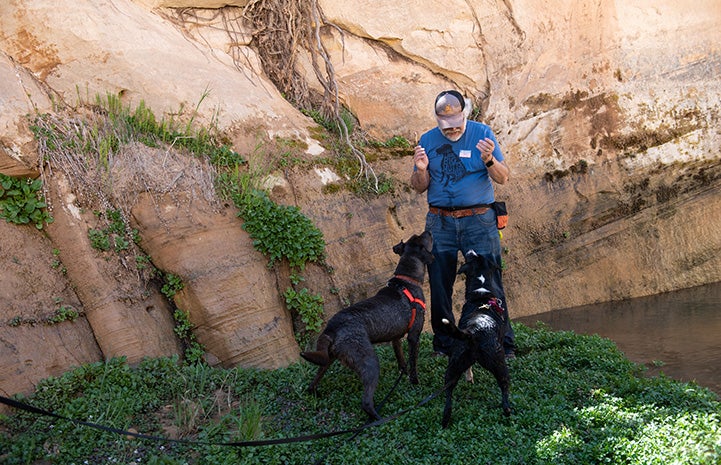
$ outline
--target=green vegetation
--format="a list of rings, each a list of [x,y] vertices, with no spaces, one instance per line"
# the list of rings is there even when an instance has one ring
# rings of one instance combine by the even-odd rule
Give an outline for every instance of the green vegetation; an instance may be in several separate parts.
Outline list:
[[[28,179],[14,178],[0,173],[0,218],[4,218],[8,222],[16,224],[26,224],[30,223],[34,224],[37,229],[42,229],[44,223],[51,223],[53,220],[46,209],[47,206],[45,202],[41,191],[43,182],[39,179]]]
[[[123,104],[118,95],[109,94],[96,98],[92,114],[81,120],[62,119],[48,114],[37,116],[32,127],[40,143],[42,157],[65,172],[72,179],[84,179],[83,183],[74,187],[84,191],[84,198],[95,199],[95,203],[105,206],[113,204],[109,194],[114,185],[110,175],[111,159],[124,147],[137,141],[149,147],[164,147],[181,151],[206,159],[216,170],[215,189],[220,198],[233,200],[244,220],[243,228],[247,230],[253,240],[254,247],[268,258],[270,268],[284,259],[294,269],[302,271],[307,262],[322,262],[325,256],[325,243],[321,232],[297,207],[278,205],[269,198],[262,185],[271,168],[259,165],[250,166],[245,158],[233,150],[222,139],[212,122],[208,128],[196,128],[191,117],[181,108],[176,115],[186,114],[187,121],[183,123],[174,119],[158,119],[142,100],[135,109]],[[87,232],[92,247],[101,251],[122,252],[140,244],[138,230],[130,230],[124,218],[125,205],[114,205],[101,211],[95,210],[99,225]],[[201,348],[192,335],[192,327],[182,311],[174,313],[179,334],[186,346],[186,356],[198,361]],[[136,246],[134,250],[136,271],[142,271],[149,279],[156,276],[151,258]],[[284,147],[280,154],[272,154],[268,158],[283,166],[300,163],[289,150],[291,143],[287,141],[278,141]],[[170,274],[162,291],[172,300],[174,283]],[[256,154],[258,159],[265,159],[264,154]],[[307,291],[299,290],[300,295],[307,295]]]
[[[19,316],[16,316],[8,320],[8,325],[11,327],[17,327],[24,325],[35,326],[39,324],[43,324],[49,326],[61,323],[67,321],[71,322],[76,320],[81,314],[73,307],[69,305],[60,305],[57,309],[53,311],[52,315],[43,318],[39,320],[36,318],[23,318]],[[56,303],[61,304],[58,300]]]
[[[405,137],[396,135],[391,137],[391,138],[384,142],[371,142],[370,145],[372,146],[376,146],[390,148],[410,149],[412,147],[411,142],[406,139]]]
[[[64,305],[59,308],[55,310],[53,316],[48,319],[48,324],[55,324],[66,321],[74,321],[80,316],[78,311],[71,306]]]
[[[177,293],[184,288],[184,284],[182,283],[182,279],[178,276],[168,272],[165,276],[165,284],[162,286],[161,291],[170,301]]]
[[[173,313],[175,324],[173,330],[183,345],[184,349],[184,361],[189,364],[196,364],[203,363],[204,348],[198,341],[193,331],[194,326],[190,321],[188,312],[176,307]],[[171,273],[167,273],[164,277],[164,283],[160,290],[172,304],[175,305],[174,296],[185,287],[180,277]]]
[[[325,256],[325,243],[322,232],[296,206],[286,206],[277,204],[271,200],[264,191],[253,189],[245,189],[241,194],[232,196],[241,216],[244,220],[243,227],[253,240],[253,246],[268,258],[268,266],[272,267],[281,261],[286,261],[295,274],[303,271],[308,262],[323,263]],[[304,326],[296,324],[294,330],[295,336],[301,347],[305,346],[320,329],[324,312],[322,296],[311,294],[307,288],[295,289],[302,279],[298,277],[284,293],[285,300],[292,314],[298,315]]]
[[[194,117],[189,118],[183,123],[172,118],[158,120],[150,108],[142,100],[134,110],[129,106],[124,106],[118,96],[113,94],[106,94],[105,98],[96,96],[96,106],[107,112],[107,119],[110,129],[95,137],[95,143],[91,145],[102,157],[112,151],[117,151],[120,146],[136,140],[150,147],[169,145],[174,148],[183,149],[197,156],[205,156],[216,166],[233,166],[244,163],[243,158],[226,144],[221,141],[213,123],[208,128],[194,126]],[[199,100],[196,110],[207,96],[207,92]],[[182,115],[186,112],[182,107],[176,114]]]
[[[58,249],[54,248],[52,252],[54,258],[53,259],[51,263],[51,267],[56,270],[60,271],[63,275],[67,274],[67,270],[65,266],[64,266],[59,258],[60,251]]]
[[[203,345],[198,342],[197,339],[192,331],[194,327],[190,321],[188,313],[180,309],[176,309],[173,315],[175,322],[174,331],[183,344],[184,348],[184,359],[187,364],[198,364],[204,362],[203,356],[205,352]]]
[[[236,203],[239,210],[239,214],[244,220],[243,227],[253,240],[254,247],[268,257],[270,268],[278,261],[286,259],[292,268],[303,270],[307,262],[321,262],[325,257],[325,242],[321,231],[297,207],[275,204],[264,191],[253,190],[240,197]]]
[[[442,395],[418,405],[440,391],[447,359],[431,357],[431,336],[423,334],[419,367],[420,384],[414,387],[403,377],[398,388],[390,392],[398,375],[390,345],[378,346],[382,377],[375,399],[383,416],[410,410],[386,423],[363,430],[356,438],[349,434],[295,443],[248,447],[227,447],[216,443],[285,438],[358,428],[367,420],[360,408],[361,384],[353,372],[335,363],[321,383],[319,399],[305,391],[317,368],[303,361],[278,370],[220,369],[179,363],[174,359],[149,359],[132,368],[121,359],[86,365],[61,376],[40,381],[34,394],[23,401],[63,416],[145,434],[205,443],[183,444],[129,438],[61,420],[17,411],[0,419],[0,462],[9,465],[33,463],[74,464],[90,463],[221,464],[399,464],[602,464],[717,464],[721,458],[721,405],[716,395],[703,388],[664,377],[644,378],[640,367],[628,361],[609,339],[514,325],[521,352],[511,363],[513,416],[504,418],[500,409],[500,394],[493,378],[484,370],[476,369],[474,385],[462,380],[454,393],[453,424],[443,431],[440,426]]]
[[[329,132],[341,138],[345,132],[352,134],[357,124],[357,119],[346,107],[340,106],[337,115],[332,115],[330,116],[324,115],[319,110],[313,109],[301,109],[301,112],[307,116],[311,117],[315,122],[324,128]]]
[[[94,212],[99,221],[104,221],[108,225],[102,229],[92,228],[88,231],[88,237],[93,248],[102,251],[110,251],[121,252],[129,249],[131,241],[137,245],[140,240],[137,229],[129,230],[123,217],[121,209],[108,209],[104,214],[98,211]]]
[[[324,311],[322,294],[311,294],[307,288],[302,288],[298,292],[292,287],[288,287],[284,293],[285,302],[289,310],[297,314],[305,326],[303,332],[296,331],[296,338],[300,347],[304,348],[311,342],[313,335],[318,333],[322,329]]]

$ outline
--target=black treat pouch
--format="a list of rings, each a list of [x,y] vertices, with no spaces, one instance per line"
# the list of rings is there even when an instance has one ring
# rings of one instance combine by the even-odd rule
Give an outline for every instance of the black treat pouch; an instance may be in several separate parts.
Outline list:
[[[505,202],[496,201],[492,204],[492,208],[495,210],[497,218],[497,228],[500,230],[504,229],[507,225],[508,221],[508,214]]]

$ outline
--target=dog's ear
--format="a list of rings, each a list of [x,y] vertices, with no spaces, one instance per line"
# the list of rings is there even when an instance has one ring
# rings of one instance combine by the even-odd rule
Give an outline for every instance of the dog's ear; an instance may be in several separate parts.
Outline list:
[[[495,260],[490,256],[483,255],[478,257],[481,261],[482,266],[487,269],[493,270],[497,270],[502,269],[501,265]]]
[[[426,264],[429,264],[433,262],[435,258],[430,250],[426,249],[422,250],[422,262]]]
[[[466,263],[462,264],[459,269],[457,273],[458,274],[464,274],[468,272],[470,267],[470,266],[467,261]]]
[[[393,252],[398,255],[402,255],[405,248],[405,243],[401,240],[399,243],[394,246],[393,247]]]
[[[426,230],[421,234],[420,238],[424,247],[428,252],[432,252],[433,244],[433,239],[432,234],[430,231]]]

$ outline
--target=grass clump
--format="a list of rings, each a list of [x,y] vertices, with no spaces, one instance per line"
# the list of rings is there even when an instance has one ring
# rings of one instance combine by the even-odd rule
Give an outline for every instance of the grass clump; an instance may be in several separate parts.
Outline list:
[[[86,365],[56,378],[44,379],[26,403],[69,417],[147,434],[200,442],[188,444],[141,440],[80,426],[64,420],[18,412],[0,418],[0,462],[11,465],[45,460],[52,464],[107,463],[216,464],[307,464],[311,463],[398,464],[621,464],[717,464],[721,458],[721,405],[716,395],[703,388],[664,377],[645,378],[640,367],[627,360],[611,341],[595,336],[584,336],[515,324],[519,353],[511,364],[513,416],[505,419],[500,410],[500,393],[491,375],[480,369],[475,370],[475,385],[462,381],[454,392],[453,424],[441,430],[442,388],[446,359],[431,357],[431,334],[422,335],[419,365],[420,384],[413,386],[404,378],[397,389],[392,390],[398,374],[390,345],[377,346],[382,374],[376,397],[382,417],[409,410],[388,422],[362,431],[356,438],[348,434],[309,441],[249,447],[227,447],[218,443],[285,438],[358,428],[367,420],[360,408],[361,383],[353,372],[335,363],[320,384],[320,398],[308,394],[305,389],[315,373],[315,367],[302,361],[278,370],[224,369],[178,363],[177,359],[148,359],[132,369],[122,359]]]

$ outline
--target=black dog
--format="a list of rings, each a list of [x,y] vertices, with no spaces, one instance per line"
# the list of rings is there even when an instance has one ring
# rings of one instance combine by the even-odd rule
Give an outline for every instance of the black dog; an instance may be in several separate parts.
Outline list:
[[[449,334],[455,339],[450,349],[449,361],[445,375],[446,391],[446,399],[442,422],[444,428],[450,424],[452,408],[452,393],[461,375],[471,369],[473,364],[477,362],[494,375],[501,390],[503,412],[507,417],[511,412],[509,397],[510,378],[502,343],[506,324],[499,299],[495,297],[493,290],[498,288],[494,278],[497,265],[489,259],[470,250],[465,257],[466,261],[459,269],[458,274],[464,273],[466,277],[465,301],[458,326],[447,320],[442,321],[450,327]]]
[[[400,370],[407,373],[400,339],[407,333],[410,370],[409,376],[411,383],[418,384],[417,369],[418,348],[420,336],[424,323],[425,306],[422,285],[425,275],[426,265],[432,261],[432,234],[427,231],[419,235],[413,235],[406,243],[402,241],[393,247],[393,251],[401,257],[392,278],[376,295],[341,310],[330,319],[317,341],[316,352],[301,352],[302,357],[320,367],[308,390],[316,394],[318,384],[330,365],[336,358],[359,375],[363,385],[362,408],[372,419],[381,419],[375,408],[373,397],[380,377],[380,364],[372,344],[391,341]]]

